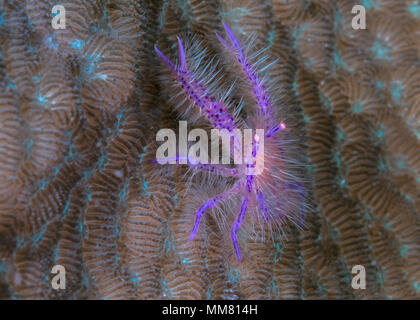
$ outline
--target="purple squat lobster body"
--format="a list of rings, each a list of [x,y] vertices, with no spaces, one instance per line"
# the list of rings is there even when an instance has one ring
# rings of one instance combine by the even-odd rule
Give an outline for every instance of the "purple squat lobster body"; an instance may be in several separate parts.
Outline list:
[[[277,120],[277,114],[273,109],[273,105],[267,90],[255,67],[249,60],[239,43],[224,22],[224,27],[230,44],[217,34],[217,38],[237,63],[256,103],[257,109],[253,118],[249,125],[255,129],[262,128],[265,133],[262,137],[257,134],[253,135],[250,155],[243,164],[233,169],[213,164],[188,164],[193,168],[227,177],[233,177],[237,179],[231,188],[215,196],[207,201],[197,209],[195,220],[189,239],[190,242],[197,233],[201,218],[206,211],[229,198],[239,194],[241,198],[238,213],[233,222],[230,233],[230,237],[238,260],[242,260],[237,239],[237,233],[248,211],[256,216],[258,221],[264,223],[274,222],[280,227],[284,220],[289,220],[301,227],[305,197],[304,189],[298,179],[286,170],[291,161],[285,159],[279,135],[287,131],[286,122]],[[236,124],[223,102],[213,100],[207,88],[188,70],[183,43],[177,36],[179,47],[179,66],[174,65],[155,45],[155,50],[162,61],[169,69],[173,77],[191,103],[202,111],[214,129],[226,129],[234,139],[234,148],[238,148],[237,138],[235,134]],[[256,168],[262,157],[264,166],[261,172],[257,172]]]

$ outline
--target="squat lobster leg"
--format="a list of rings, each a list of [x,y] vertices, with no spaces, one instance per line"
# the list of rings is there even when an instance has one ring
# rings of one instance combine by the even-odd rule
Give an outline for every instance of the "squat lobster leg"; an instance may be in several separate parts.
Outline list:
[[[232,188],[224,192],[217,195],[210,199],[199,208],[196,212],[196,216],[194,225],[189,237],[189,241],[193,240],[195,236],[199,226],[201,218],[205,211],[212,208],[218,203],[237,193],[239,186],[239,184],[235,184]]]
[[[155,45],[155,50],[162,61],[168,66],[176,81],[180,84],[183,91],[191,102],[202,110],[214,128],[222,129],[226,129],[230,132],[237,127],[234,120],[228,112],[222,101],[214,101],[207,90],[187,69],[187,65],[185,59],[185,52],[181,41],[178,37],[179,49],[179,55],[180,63],[179,67],[175,66]]]
[[[242,203],[240,209],[240,211],[233,224],[231,231],[231,240],[233,244],[235,251],[237,259],[237,260],[241,260],[241,256],[238,245],[237,240],[237,232],[244,218],[246,212],[248,199],[247,197],[243,197],[242,199]]]

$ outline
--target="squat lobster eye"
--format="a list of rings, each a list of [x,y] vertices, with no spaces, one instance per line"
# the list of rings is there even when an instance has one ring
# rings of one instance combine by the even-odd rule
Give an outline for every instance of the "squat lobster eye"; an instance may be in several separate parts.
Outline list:
[[[282,130],[286,129],[286,124],[284,122],[280,122],[280,127]]]

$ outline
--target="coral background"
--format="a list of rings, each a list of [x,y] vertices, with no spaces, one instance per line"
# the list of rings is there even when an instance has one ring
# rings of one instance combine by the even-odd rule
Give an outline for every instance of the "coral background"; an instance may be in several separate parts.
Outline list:
[[[367,30],[351,29],[353,0],[244,0],[240,1],[220,0],[72,0],[66,1],[66,30],[53,30],[51,9],[57,2],[50,0],[0,1],[0,299],[167,299],[275,299],[294,298],[312,299],[419,298],[420,293],[420,5],[418,0],[361,0],[367,11]],[[203,219],[200,238],[187,243],[195,213],[185,209],[196,198],[184,195],[182,173],[171,168],[152,165],[147,159],[154,158],[155,134],[159,128],[174,126],[177,118],[162,91],[158,60],[152,47],[155,43],[172,57],[176,56],[176,35],[193,34],[212,45],[215,31],[221,33],[223,19],[238,34],[256,33],[258,41],[265,44],[282,65],[279,71],[286,100],[300,113],[312,182],[309,188],[312,208],[306,215],[304,231],[290,227],[285,241],[250,241],[245,245],[248,259],[239,264],[227,256],[215,220]],[[51,289],[51,268],[57,264],[66,266],[66,290]],[[352,268],[355,264],[366,267],[366,290],[355,290],[351,288]]]

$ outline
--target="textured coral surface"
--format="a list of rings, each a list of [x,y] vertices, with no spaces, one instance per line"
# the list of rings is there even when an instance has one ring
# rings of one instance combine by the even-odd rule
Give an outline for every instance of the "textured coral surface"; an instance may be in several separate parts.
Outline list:
[[[346,0],[70,0],[62,2],[66,10],[66,29],[54,30],[51,25],[53,0],[0,0],[0,298],[7,299],[312,299],[420,298],[420,3],[416,0],[361,0],[367,11],[367,30],[355,30],[351,27],[352,9],[360,1]],[[303,140],[302,155],[308,163],[308,208],[303,231],[291,225],[282,237],[242,237],[241,248],[246,258],[237,262],[218,220],[223,211],[204,216],[195,240],[188,242],[196,209],[216,191],[202,183],[196,193],[186,193],[185,170],[177,166],[160,166],[152,162],[156,151],[155,134],[161,128],[176,128],[179,117],[172,104],[159,60],[153,48],[155,44],[175,62],[177,55],[177,37],[197,39],[215,55],[219,54],[215,32],[223,34],[222,20],[239,36],[255,35],[255,44],[266,48],[278,63],[275,76],[280,82],[281,107],[292,112],[299,142]],[[58,264],[66,268],[66,290],[53,290],[51,268]],[[352,290],[352,268],[362,264],[366,270],[366,290]],[[226,87],[232,78],[222,78]]]

